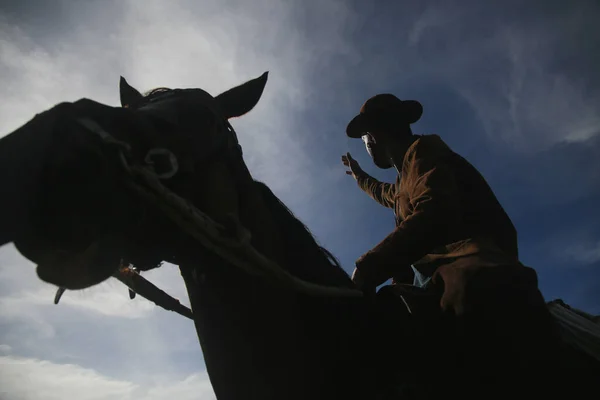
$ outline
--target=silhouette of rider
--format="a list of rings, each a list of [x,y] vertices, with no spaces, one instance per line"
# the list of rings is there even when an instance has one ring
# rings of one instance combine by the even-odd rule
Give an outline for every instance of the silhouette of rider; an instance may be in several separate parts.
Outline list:
[[[355,178],[359,187],[378,203],[393,210],[396,218],[396,228],[376,246],[357,259],[352,281],[365,291],[370,292],[391,278],[395,284],[413,284],[423,287],[442,280],[445,287],[441,302],[441,308],[460,314],[464,311],[466,282],[474,272],[484,267],[512,266],[526,269],[518,261],[517,234],[513,224],[483,176],[466,160],[455,152],[437,135],[418,135],[412,133],[411,125],[420,119],[424,107],[416,100],[402,100],[391,94],[379,94],[367,100],[358,114],[347,126],[347,135],[352,138],[362,138],[376,166],[383,169],[396,168],[398,175],[395,183],[381,182],[366,173],[349,153],[342,157],[343,164],[350,169],[345,172]]]

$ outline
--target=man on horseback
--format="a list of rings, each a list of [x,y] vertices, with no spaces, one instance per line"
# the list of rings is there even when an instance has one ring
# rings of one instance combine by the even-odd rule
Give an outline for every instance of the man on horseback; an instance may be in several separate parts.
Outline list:
[[[342,157],[343,164],[349,168],[346,173],[354,177],[360,188],[378,203],[394,210],[397,228],[376,246],[358,259],[352,279],[364,292],[373,294],[378,286],[393,278],[393,284],[377,295],[388,296],[390,291],[403,296],[414,292],[433,294],[422,298],[434,299],[434,310],[429,301],[424,313],[434,312],[439,309],[453,313],[469,323],[470,340],[488,348],[491,342],[494,351],[506,355],[508,347],[518,353],[514,346],[509,346],[507,338],[513,336],[529,350],[540,343],[534,359],[545,353],[541,344],[552,330],[544,299],[537,287],[537,273],[519,262],[516,229],[484,178],[469,162],[449,148],[438,135],[414,135],[409,126],[418,121],[423,113],[422,104],[413,100],[403,101],[391,94],[379,94],[367,100],[358,114],[347,126],[347,135],[352,138],[362,138],[376,166],[383,169],[396,168],[398,175],[395,183],[385,183],[367,175],[349,153]],[[434,337],[446,336],[435,331]],[[451,342],[450,347],[456,346],[456,342]]]
[[[439,274],[446,285],[442,306],[459,314],[464,311],[464,287],[455,287],[449,281],[461,286],[466,277],[462,271],[482,267],[518,265],[517,235],[513,224],[483,177],[469,162],[454,152],[436,135],[413,135],[410,125],[420,119],[423,110],[420,103],[413,100],[403,101],[390,94],[380,94],[368,100],[347,127],[347,135],[352,138],[362,138],[376,166],[383,169],[396,168],[399,176],[394,184],[380,182],[363,171],[349,153],[341,158],[351,170],[346,172],[357,180],[359,187],[380,204],[393,209],[396,217],[396,229],[377,246],[358,259],[353,279],[363,289],[371,290],[391,278],[397,283],[429,283],[429,278],[437,279]]]

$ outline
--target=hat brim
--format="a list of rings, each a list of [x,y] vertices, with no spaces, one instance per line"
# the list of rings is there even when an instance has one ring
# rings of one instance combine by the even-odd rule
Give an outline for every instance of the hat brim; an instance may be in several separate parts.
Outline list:
[[[359,114],[353,118],[347,126],[346,131],[347,136],[351,138],[359,138],[366,134],[369,130],[369,125],[367,122],[367,117],[363,114]]]
[[[359,138],[361,137],[374,128],[365,114],[359,114],[351,120],[346,129],[347,136],[351,138]],[[423,108],[421,103],[415,100],[402,100],[403,106],[402,118],[405,123],[412,124],[418,121],[421,117],[423,113]]]

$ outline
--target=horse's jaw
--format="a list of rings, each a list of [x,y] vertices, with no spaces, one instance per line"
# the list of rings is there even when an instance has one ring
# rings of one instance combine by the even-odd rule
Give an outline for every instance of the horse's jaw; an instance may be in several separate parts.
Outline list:
[[[15,241],[15,247],[23,256],[36,264],[36,270],[38,277],[43,281],[70,290],[84,289],[101,283],[113,275],[118,269],[120,265],[119,250],[113,246],[109,246],[106,240],[97,240],[83,250],[76,252],[68,252],[49,247],[42,242],[33,240]]]

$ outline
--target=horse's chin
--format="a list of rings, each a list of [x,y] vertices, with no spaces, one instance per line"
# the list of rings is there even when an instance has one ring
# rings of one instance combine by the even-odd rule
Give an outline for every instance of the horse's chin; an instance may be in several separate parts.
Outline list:
[[[110,260],[105,257],[105,252],[100,251],[101,246],[95,242],[83,251],[78,253],[67,253],[55,251],[45,252],[37,262],[36,272],[39,278],[43,281],[66,289],[73,290],[85,289],[100,283],[109,278],[119,267],[119,260]]]

